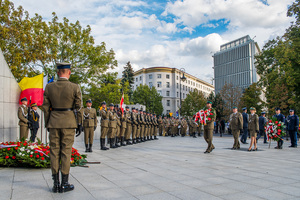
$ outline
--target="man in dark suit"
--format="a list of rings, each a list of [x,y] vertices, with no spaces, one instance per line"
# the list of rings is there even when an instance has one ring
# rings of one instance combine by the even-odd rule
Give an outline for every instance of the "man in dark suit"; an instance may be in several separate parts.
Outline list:
[[[245,108],[247,107],[243,108],[243,114],[242,112],[243,120],[243,134],[241,138],[241,142],[244,144],[249,144],[247,143],[248,131],[248,127],[249,117],[247,113],[247,108]]]
[[[288,112],[290,113],[288,117],[286,119],[286,126],[287,130],[289,133],[291,141],[291,146],[288,147],[291,147],[297,148],[297,132],[299,125],[299,118],[298,116],[294,114],[294,110],[292,109]]]
[[[263,136],[264,138],[264,143],[267,143],[267,137],[265,132],[265,128],[266,120],[267,122],[265,115],[267,114],[264,112],[262,112],[260,117],[259,118],[259,134],[256,139],[257,140],[261,137]]]
[[[31,125],[31,135],[30,140],[33,142],[35,142],[35,137],[36,139],[37,132],[39,128],[39,119],[40,117],[37,111],[38,106],[36,105],[38,104],[34,103],[31,105],[31,109],[32,108],[30,112],[32,113],[28,116],[30,116],[30,120],[32,124]]]

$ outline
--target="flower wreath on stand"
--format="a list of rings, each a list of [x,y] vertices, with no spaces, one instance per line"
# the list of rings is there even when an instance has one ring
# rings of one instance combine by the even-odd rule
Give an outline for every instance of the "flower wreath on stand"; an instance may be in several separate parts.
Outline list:
[[[266,124],[266,126],[265,128],[267,135],[269,141],[271,139],[275,141],[283,140],[282,137],[286,135],[286,132],[284,131],[285,127],[284,123],[280,121],[279,121],[275,118],[271,118]]]
[[[196,122],[200,120],[200,122],[203,126],[203,124],[205,125],[210,122],[212,121],[212,120],[215,116],[214,108],[209,109],[203,108],[205,109],[201,109],[198,113],[197,111],[195,119]]]

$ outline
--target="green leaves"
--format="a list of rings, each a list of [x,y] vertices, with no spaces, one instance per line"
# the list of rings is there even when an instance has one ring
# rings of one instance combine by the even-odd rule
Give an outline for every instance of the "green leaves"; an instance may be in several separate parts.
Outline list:
[[[180,115],[187,116],[192,116],[206,105],[206,102],[208,100],[204,97],[203,93],[196,90],[189,92],[184,100],[183,102],[182,100],[182,106],[181,110],[182,114]]]
[[[261,113],[263,108],[264,108],[264,103],[261,98],[262,92],[261,88],[259,87],[258,87],[257,83],[254,83],[248,87],[243,94],[241,100],[240,105],[243,107],[248,107],[246,108],[255,107],[258,114],[260,114]]]

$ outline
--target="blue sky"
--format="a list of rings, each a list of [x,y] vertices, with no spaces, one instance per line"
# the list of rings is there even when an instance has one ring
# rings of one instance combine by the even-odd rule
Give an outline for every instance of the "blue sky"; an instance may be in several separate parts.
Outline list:
[[[24,1],[18,0],[12,0],[16,6],[21,5],[32,15],[37,12],[46,20],[51,20],[51,12],[56,12],[60,20],[65,16],[73,22],[79,20],[83,26],[90,25],[92,29],[92,33],[97,43],[105,42],[108,49],[112,48],[115,52],[119,65],[116,71],[121,72],[127,61],[131,62],[135,70],[145,67],[163,66],[180,68],[184,67],[187,72],[209,82],[213,76],[213,65],[212,54],[219,50],[220,45],[248,34],[257,41],[261,49],[268,40],[283,34],[285,30],[293,19],[286,17],[287,7],[292,4],[293,0],[169,0],[165,1],[153,0],[90,0],[86,1],[78,0],[28,0]]]

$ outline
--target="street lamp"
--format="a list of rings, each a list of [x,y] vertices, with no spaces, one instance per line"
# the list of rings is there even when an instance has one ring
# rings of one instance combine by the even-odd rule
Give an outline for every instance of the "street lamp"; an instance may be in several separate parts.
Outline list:
[[[180,71],[179,75],[180,73],[180,77],[181,75],[182,72],[182,77],[181,76],[180,78],[180,102],[179,115],[179,119],[181,116],[181,112],[182,100],[181,85],[181,81],[185,82],[186,80],[186,78],[184,74],[185,74],[185,69],[183,68],[181,68]]]

